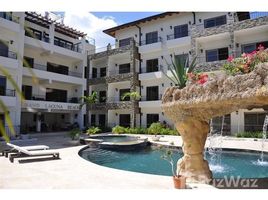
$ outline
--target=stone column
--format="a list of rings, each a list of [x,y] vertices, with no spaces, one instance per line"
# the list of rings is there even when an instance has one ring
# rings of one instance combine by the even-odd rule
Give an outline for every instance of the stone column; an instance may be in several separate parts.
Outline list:
[[[195,182],[209,183],[212,177],[212,173],[209,168],[208,162],[203,157],[204,148],[208,132],[209,132],[209,123],[205,121],[201,121],[194,118],[187,118],[186,120],[178,122],[175,125],[181,136],[183,140],[183,145],[182,147],[184,155],[177,163],[177,174],[185,176],[188,180],[186,181]]]

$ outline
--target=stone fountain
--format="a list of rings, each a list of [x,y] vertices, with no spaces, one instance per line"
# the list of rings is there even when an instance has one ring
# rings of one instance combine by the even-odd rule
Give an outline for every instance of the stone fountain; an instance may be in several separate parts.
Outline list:
[[[162,108],[166,116],[170,118],[174,123],[183,140],[183,148],[184,156],[177,162],[177,173],[187,177],[187,181],[192,182],[196,182],[209,183],[212,177],[212,173],[209,168],[208,162],[203,157],[204,147],[209,129],[209,120],[215,117],[224,115],[242,109],[263,108],[267,109],[268,103],[268,63],[261,63],[253,71],[247,74],[231,76],[222,73],[216,74],[210,74],[209,80],[205,84],[201,85],[196,83],[187,85],[185,88],[181,89],[174,87],[167,88],[162,99]]]

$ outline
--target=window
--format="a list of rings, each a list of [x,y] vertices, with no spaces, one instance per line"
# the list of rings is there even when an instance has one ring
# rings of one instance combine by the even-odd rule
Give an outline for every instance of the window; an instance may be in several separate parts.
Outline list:
[[[96,124],[96,115],[95,114],[91,114],[91,126],[95,126]]]
[[[204,27],[207,28],[218,26],[222,25],[227,23],[227,19],[225,14],[224,16],[222,16],[206,19],[204,21]]]
[[[188,59],[188,54],[178,54],[180,55],[175,55],[175,60],[179,61],[180,62],[185,66],[185,64]],[[188,62],[186,67],[190,66],[189,65],[189,64]]]
[[[150,87],[147,87],[146,90],[146,100],[149,101],[159,100],[159,91],[158,86],[154,86]]]
[[[8,42],[1,40],[0,41],[0,56],[7,57],[8,57],[8,50],[9,52]]]
[[[125,93],[129,93],[130,91],[130,89],[120,89],[119,92],[120,97],[120,101],[130,101],[130,97],[128,96],[123,99],[121,98],[123,97]]]
[[[119,117],[119,125],[125,127],[130,127],[130,114],[120,114]]]
[[[104,67],[105,68],[100,68],[100,77],[105,77],[106,75],[106,68]]]
[[[33,68],[34,66],[34,58],[24,56],[23,66],[25,67],[29,67]]]
[[[42,32],[38,30],[37,30],[29,27],[25,29],[25,35],[29,37],[36,38],[34,39],[42,40]]]
[[[245,120],[244,129],[246,131],[262,131],[265,117],[268,113],[245,113],[244,116]]]
[[[56,73],[68,75],[69,73],[69,68],[66,66],[56,64],[48,62],[47,65],[47,71]]]
[[[230,134],[231,119],[231,115],[229,114],[228,114],[224,116],[223,134],[225,135]],[[213,131],[216,132],[220,132],[222,127],[222,116],[218,117],[216,117],[212,119]]]
[[[74,45],[73,43],[62,39],[57,37],[55,37],[54,40],[54,45],[56,45],[67,49],[72,50],[78,51],[78,49],[76,49],[75,50]]]
[[[24,85],[22,85],[22,92],[26,100],[31,100],[32,98],[32,86]]]
[[[130,45],[130,42],[131,38],[125,38],[127,39],[123,39],[119,40],[119,47],[121,47],[125,46]]]
[[[12,21],[12,12],[0,12],[0,17],[8,20]]]
[[[119,74],[130,73],[130,63],[125,63],[127,64],[123,64],[119,65]]]
[[[268,41],[264,41],[262,42],[254,43],[241,45],[242,54],[243,53],[250,53],[257,49],[260,45],[264,46],[265,49],[268,48]]]
[[[206,62],[210,62],[214,61],[225,60],[228,58],[228,49],[227,47],[225,48],[216,49],[210,50],[206,50]]]
[[[158,42],[158,32],[156,31],[154,32],[146,33],[146,44],[150,44]]]
[[[67,102],[67,92],[66,90],[62,90],[56,89],[47,88],[46,91],[47,89],[46,94],[46,101],[62,102]]]
[[[97,68],[92,68],[92,78],[97,78]]]
[[[6,94],[6,77],[2,76],[0,76],[0,96],[5,96]]]
[[[188,25],[186,24],[182,25],[176,26],[174,28],[174,39],[188,36]]]
[[[106,120],[106,115],[104,114],[99,114],[99,126],[101,127],[105,127],[105,126],[106,122],[105,124]]]
[[[151,60],[147,60],[146,63],[146,72],[153,72],[158,71],[158,59],[149,59]]]
[[[99,94],[99,102],[102,103],[102,102],[106,102],[106,91],[100,91]]]
[[[147,114],[146,118],[147,116],[147,128],[150,127],[151,124],[157,122],[159,122],[159,115],[157,114]]]
[[[86,79],[88,76],[88,67],[84,67],[84,78]]]

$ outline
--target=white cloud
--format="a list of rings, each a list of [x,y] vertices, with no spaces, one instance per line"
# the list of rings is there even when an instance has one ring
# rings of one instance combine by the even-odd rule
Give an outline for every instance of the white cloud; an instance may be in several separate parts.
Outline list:
[[[114,44],[113,43],[115,42],[114,38],[113,38],[102,32],[104,30],[112,27],[117,26],[117,23],[113,17],[106,16],[101,18],[96,17],[96,16],[91,13],[82,11],[78,13],[77,12],[73,12],[67,11],[69,12],[65,12],[64,24],[65,24],[78,30],[85,32],[90,37],[95,39],[96,48],[106,47],[108,43]]]

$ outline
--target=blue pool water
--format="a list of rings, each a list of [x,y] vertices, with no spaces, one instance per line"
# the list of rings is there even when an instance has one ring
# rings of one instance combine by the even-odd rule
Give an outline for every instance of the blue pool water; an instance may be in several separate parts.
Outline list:
[[[89,161],[100,165],[112,168],[136,172],[160,175],[172,176],[171,168],[168,162],[160,158],[163,154],[163,150],[159,149],[154,149],[153,147],[149,147],[144,150],[127,152],[113,151],[96,148],[95,149],[89,148],[84,150],[80,152],[80,156]],[[244,152],[232,151],[222,151],[221,155],[221,159],[217,158],[212,159],[210,154],[206,153],[206,158],[208,161],[211,169],[213,173],[213,178],[222,178],[225,176],[239,176],[243,178],[261,178],[268,177],[268,167],[267,163],[261,164],[257,162],[260,157],[259,153]],[[182,152],[178,150],[172,150],[175,162],[183,156]],[[268,157],[266,154],[263,159],[268,162]]]
[[[130,136],[120,135],[105,135],[103,136],[91,136],[90,138],[103,140],[105,142],[113,142],[115,143],[120,142],[135,141],[137,140],[137,137]]]

